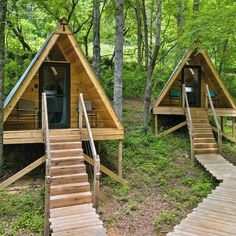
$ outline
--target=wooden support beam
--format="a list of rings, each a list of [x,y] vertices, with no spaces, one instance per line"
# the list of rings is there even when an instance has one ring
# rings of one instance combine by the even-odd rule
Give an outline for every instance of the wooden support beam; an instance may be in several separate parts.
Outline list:
[[[171,133],[180,128],[186,125],[187,125],[187,121],[183,121],[185,122],[182,122],[179,124],[161,133],[157,135],[157,137],[161,137]]]
[[[46,158],[47,157],[43,156],[42,157],[38,159],[34,162],[29,165],[12,176],[0,184],[0,189],[6,188],[8,186],[25,175],[33,170],[45,162]]]
[[[221,116],[220,119],[220,123],[222,132],[224,132],[224,119],[223,118],[225,117]]]
[[[158,125],[158,115],[156,114],[154,115],[155,123],[155,135],[158,135],[159,128]]]
[[[121,179],[122,177],[122,155],[123,141],[121,140],[119,140],[118,149],[118,174]]]
[[[101,171],[115,180],[122,184],[126,184],[129,182],[127,181],[116,174],[104,166],[102,165],[99,167],[101,167]],[[95,164],[94,163],[93,159],[88,156],[85,154],[83,154],[84,158],[85,161],[91,165]]]
[[[235,140],[236,136],[236,119],[234,116],[232,119],[232,136]]]
[[[225,132],[222,132],[222,136],[232,142],[236,143],[236,141],[235,137],[233,137],[224,133]],[[217,133],[217,128],[213,126],[211,126],[212,130]]]

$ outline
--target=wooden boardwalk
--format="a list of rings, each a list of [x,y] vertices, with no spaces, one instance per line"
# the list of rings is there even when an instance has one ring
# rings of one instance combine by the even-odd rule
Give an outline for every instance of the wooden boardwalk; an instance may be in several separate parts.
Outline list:
[[[224,159],[221,155],[217,154],[202,154],[195,156],[198,161],[217,179],[222,181],[218,187],[193,210],[179,225],[175,226],[173,232],[166,234],[169,236],[218,236],[223,236],[236,235],[236,169],[233,165]]]

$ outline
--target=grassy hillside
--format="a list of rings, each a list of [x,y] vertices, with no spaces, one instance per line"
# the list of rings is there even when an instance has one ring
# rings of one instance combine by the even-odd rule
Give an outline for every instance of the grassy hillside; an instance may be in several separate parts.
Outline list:
[[[155,138],[151,127],[147,134],[143,134],[139,126],[142,112],[142,102],[137,100],[126,100],[124,103],[124,123],[126,131],[123,154],[123,164],[124,178],[128,180],[128,184],[123,186],[115,182],[108,177],[102,174],[101,192],[99,212],[110,235],[163,235],[172,230],[173,226],[178,223],[218,184],[200,165],[191,161],[189,157],[190,151],[190,147],[188,135],[185,130],[179,131],[162,138]],[[14,195],[4,192],[0,192],[0,235],[43,235],[43,218],[44,198],[43,185],[37,188],[30,187]],[[102,143],[102,148],[101,159],[104,164],[115,169],[117,164],[117,143],[112,141]],[[235,145],[228,143],[224,143],[224,153],[231,161],[235,161],[236,153]]]

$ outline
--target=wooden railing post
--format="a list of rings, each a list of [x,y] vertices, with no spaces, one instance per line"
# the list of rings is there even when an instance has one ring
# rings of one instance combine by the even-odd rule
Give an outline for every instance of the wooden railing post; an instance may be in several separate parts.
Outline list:
[[[182,108],[185,109],[185,91],[186,93],[185,88],[185,84],[182,84]]]
[[[209,103],[212,111],[212,113],[214,120],[215,123],[217,128],[218,142],[218,149],[220,154],[222,154],[222,132],[221,127],[217,118],[215,109],[213,103],[210,93],[208,85],[206,83],[206,94],[208,98]],[[207,108],[208,110],[208,106],[207,104]]]
[[[194,160],[194,138],[192,126],[192,121],[190,109],[187,95],[185,87],[185,84],[182,85],[182,91],[184,103],[186,104],[187,123],[188,125],[190,140],[191,148],[191,159]]]
[[[92,155],[94,162],[94,170],[93,189],[93,204],[96,209],[98,206],[99,184],[100,186],[100,158],[97,154],[95,146],[92,132],[89,121],[83,97],[83,94],[80,94],[79,105],[79,127],[81,134],[82,132],[82,113],[84,118],[87,131],[88,137],[90,144]]]
[[[42,93],[42,130],[44,138],[46,150],[46,161],[45,180],[45,205],[44,224],[44,236],[49,236],[50,232],[50,224],[49,220],[50,216],[50,194],[51,174],[51,156],[50,147],[49,132],[48,117],[47,106],[46,93]]]
[[[81,100],[79,100],[79,128],[81,135],[82,133],[82,129],[83,123],[82,125],[83,120],[82,116],[83,118],[83,114]]]

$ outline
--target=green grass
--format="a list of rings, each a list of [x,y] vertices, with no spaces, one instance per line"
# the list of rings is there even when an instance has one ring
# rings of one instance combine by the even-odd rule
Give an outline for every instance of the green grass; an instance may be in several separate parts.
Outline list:
[[[123,168],[124,178],[128,180],[128,185],[121,185],[110,178],[102,174],[101,193],[108,196],[102,207],[109,206],[109,211],[104,211],[102,216],[106,226],[111,227],[130,227],[137,228],[133,219],[137,219],[138,224],[142,223],[145,211],[149,211],[156,205],[160,206],[150,213],[149,224],[159,232],[167,232],[171,230],[175,224],[179,223],[202,199],[214,189],[217,184],[213,178],[197,163],[193,163],[190,159],[190,146],[188,134],[184,132],[176,132],[161,138],[156,138],[151,127],[145,135],[140,126],[140,120],[142,112],[142,107],[138,101],[126,101],[124,108],[124,122],[126,133],[123,148]],[[0,192],[0,235],[42,235],[43,231],[44,191],[43,186],[39,189],[22,191],[20,194],[9,194],[3,191]],[[117,141],[108,141],[103,143],[103,151],[101,154],[101,160],[107,166],[115,170],[117,165]],[[224,156],[236,165],[236,145],[228,142],[223,142],[223,146]],[[111,208],[108,204],[114,197],[115,201]]]
[[[14,236],[23,233],[20,235],[29,235],[33,233],[33,235],[43,235],[44,213],[44,196],[43,187],[40,188],[34,191],[29,190],[25,190],[18,194],[11,194],[4,191],[0,191],[0,200],[1,204],[0,211],[0,235]]]
[[[122,213],[125,206],[127,217],[134,217],[135,212],[143,208],[144,212],[148,197],[146,189],[160,194],[160,201],[167,204],[161,211],[155,213],[153,224],[156,229],[160,231],[168,231],[191,211],[205,197],[214,189],[217,183],[214,180],[200,165],[191,161],[190,156],[190,146],[188,134],[183,132],[177,132],[161,138],[157,138],[150,127],[145,135],[139,126],[141,114],[141,108],[131,106],[124,109],[124,122],[126,130],[123,153],[123,166],[124,176],[129,182],[128,186],[122,186],[118,184],[106,177],[103,177],[103,183],[110,187],[110,191],[116,196],[118,207]],[[116,160],[117,146],[117,142],[105,142],[106,155],[112,160]],[[137,201],[137,194],[143,201]],[[113,218],[113,224],[117,220]],[[118,227],[122,227],[119,222]]]

